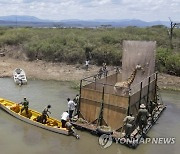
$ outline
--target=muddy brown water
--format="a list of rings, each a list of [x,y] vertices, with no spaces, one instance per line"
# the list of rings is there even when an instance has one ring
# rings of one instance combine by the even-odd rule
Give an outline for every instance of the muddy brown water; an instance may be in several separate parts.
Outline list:
[[[119,144],[114,143],[109,147],[105,149],[99,145],[98,137],[92,135],[86,132],[82,131],[77,131],[80,136],[81,136],[80,140],[77,140],[73,137],[59,134],[48,131],[26,123],[15,118],[4,111],[0,108],[0,154],[23,154],[21,153],[29,154],[80,154],[125,154],[156,154],[154,153],[163,154],[179,154],[180,138],[180,132],[179,134],[180,126],[180,92],[175,92],[163,91],[161,95],[164,102],[167,106],[167,108],[158,121],[147,135],[152,138],[158,137],[161,138],[171,138],[175,137],[175,144],[154,144],[150,143],[146,144],[141,144],[137,149],[133,150]],[[0,97],[8,99],[13,101],[18,102],[22,101],[24,96],[26,96],[30,103],[30,108],[34,109],[41,112],[46,105],[51,104],[52,106],[51,112],[52,112],[51,116],[60,119],[61,113],[67,109],[67,104],[66,100],[68,97],[73,98],[79,91],[69,88],[71,87],[70,83],[66,82],[49,81],[37,80],[28,80],[28,84],[21,87],[14,84],[13,79],[9,78],[0,78]]]

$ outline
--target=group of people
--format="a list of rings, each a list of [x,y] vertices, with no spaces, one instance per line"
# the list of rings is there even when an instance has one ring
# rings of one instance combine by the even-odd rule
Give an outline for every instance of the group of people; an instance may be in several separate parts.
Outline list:
[[[42,111],[42,115],[37,117],[37,121],[42,123],[45,124],[46,124],[47,120],[47,117],[49,117],[48,113],[52,114],[51,113],[49,110],[51,107],[51,105],[49,105]],[[21,115],[24,110],[25,110],[26,115],[30,114],[29,113],[28,108],[29,110],[29,102],[25,96],[23,101],[18,104],[20,105],[21,103],[22,107],[20,111]]]
[[[154,124],[154,112],[153,112],[156,107],[156,103],[152,101],[150,101],[148,106],[147,107],[143,104],[141,104],[139,109],[138,112],[136,119],[131,112],[128,116],[126,116],[123,121],[124,122],[125,134],[125,138],[130,138],[131,134],[134,130],[136,126],[139,126],[139,130],[142,135],[145,135],[144,130],[144,129],[147,125],[149,117],[151,117],[151,123]]]
[[[106,63],[103,63],[102,67],[99,69],[98,74],[98,76],[99,80],[102,76],[103,74],[105,78],[106,77],[108,72]]]
[[[77,94],[75,98],[72,100],[69,98],[67,98],[68,105],[66,106],[68,106],[68,110],[62,113],[61,117],[62,127],[65,128],[67,122],[72,120],[73,116],[75,116],[77,113],[77,108],[79,101],[79,95]],[[51,106],[52,105],[46,105],[48,106],[43,109],[45,110],[43,110],[41,115],[37,117],[37,121],[43,124],[46,124],[47,123],[47,119],[51,113],[49,110],[50,110]],[[22,105],[22,107],[20,113],[21,113],[25,110],[26,115],[28,115],[29,102],[26,98],[25,96],[24,99],[21,103],[18,103]]]
[[[61,119],[63,129],[65,126],[66,128],[66,124],[68,121],[72,121],[74,115],[75,116],[76,115],[78,111],[77,112],[77,108],[79,103],[79,95],[77,94],[75,98],[72,100],[69,98],[67,98],[68,106],[68,110],[63,112],[62,116],[61,114]]]

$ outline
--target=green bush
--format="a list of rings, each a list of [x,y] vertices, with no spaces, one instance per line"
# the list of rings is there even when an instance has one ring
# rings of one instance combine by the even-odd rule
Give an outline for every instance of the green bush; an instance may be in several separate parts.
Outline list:
[[[169,50],[165,48],[158,48],[157,53],[156,59],[157,65],[157,69],[161,72],[168,73],[168,74],[180,76],[180,53],[173,53],[173,51],[171,50]]]
[[[170,46],[169,37],[167,33],[167,27],[158,25],[151,27],[143,28],[133,27],[119,28],[97,29],[57,29],[23,28],[8,28],[6,27],[0,28],[0,46],[13,45],[20,45],[24,47],[23,50],[26,54],[29,60],[34,60],[39,59],[47,61],[57,62],[78,63],[84,63],[86,57],[86,53],[88,52],[92,53],[92,58],[91,62],[98,65],[102,65],[103,62],[105,62],[109,65],[121,65],[122,53],[122,48],[123,40],[138,40],[157,41],[157,53],[156,62],[157,70],[170,74],[179,75],[179,69],[180,61],[179,63],[180,41],[180,29],[176,28],[174,31],[173,43],[174,49],[170,51]]]
[[[64,61],[68,63],[69,64],[81,63],[81,64],[85,61],[85,57],[84,50],[79,48],[74,48],[72,49],[67,49],[64,51],[65,57]]]
[[[117,48],[112,46],[105,45],[100,47],[95,48],[92,52],[93,57],[93,61],[98,65],[102,65],[103,62],[105,62],[109,65],[120,65],[122,57],[122,52],[121,50]]]
[[[1,33],[2,35],[0,36],[0,40],[2,44],[12,45],[16,45],[21,44],[24,42],[29,41],[27,40],[31,37],[30,34],[26,29],[10,29],[5,32]]]
[[[175,53],[177,54],[170,54],[167,59],[165,66],[166,69],[168,74],[180,76],[180,53]]]

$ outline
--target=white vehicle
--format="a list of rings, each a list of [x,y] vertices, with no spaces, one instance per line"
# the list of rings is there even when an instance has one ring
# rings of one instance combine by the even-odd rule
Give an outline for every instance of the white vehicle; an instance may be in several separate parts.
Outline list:
[[[27,84],[27,80],[24,70],[23,70],[20,68],[16,68],[13,72],[13,74],[14,82],[19,85]]]

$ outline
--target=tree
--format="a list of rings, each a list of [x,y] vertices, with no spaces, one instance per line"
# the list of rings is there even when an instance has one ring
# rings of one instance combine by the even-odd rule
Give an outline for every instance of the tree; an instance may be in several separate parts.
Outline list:
[[[170,39],[170,46],[172,50],[173,48],[172,40],[173,38],[173,32],[174,28],[178,26],[179,24],[180,26],[180,23],[177,23],[173,22],[169,17],[170,23],[170,30],[168,30],[169,37]]]

